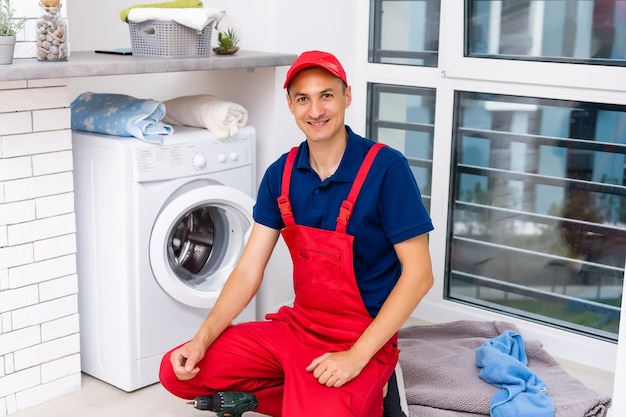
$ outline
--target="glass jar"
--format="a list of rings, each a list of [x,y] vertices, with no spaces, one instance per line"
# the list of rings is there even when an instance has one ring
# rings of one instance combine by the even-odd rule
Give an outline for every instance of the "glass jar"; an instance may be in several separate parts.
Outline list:
[[[43,14],[37,22],[36,28],[37,32],[37,57],[38,61],[67,61],[69,54],[66,19],[61,16],[61,4],[59,0],[41,0],[40,5],[43,9]]]
[[[224,11],[222,11],[215,24],[215,30],[216,34],[213,37],[213,52],[219,55],[231,55],[236,53],[239,49],[238,43],[240,42],[241,30],[238,22]]]

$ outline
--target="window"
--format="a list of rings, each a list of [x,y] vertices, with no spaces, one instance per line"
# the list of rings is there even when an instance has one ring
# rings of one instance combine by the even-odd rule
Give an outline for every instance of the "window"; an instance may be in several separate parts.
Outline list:
[[[436,283],[417,311],[424,320],[510,319],[527,334],[545,338],[548,345],[562,347],[561,357],[569,357],[571,343],[593,344],[594,355],[582,352],[579,361],[612,371],[611,357],[615,352],[625,271],[626,249],[626,85],[623,81],[626,47],[626,1],[586,0],[465,0],[462,8],[459,0],[419,1],[372,0],[370,4],[370,31],[369,64],[363,67],[368,90],[367,134],[404,152],[411,163],[436,228],[429,237]],[[436,48],[411,43],[417,34],[434,34],[433,11],[441,9],[441,31]],[[424,52],[434,52],[435,59],[425,59]]]
[[[369,108],[368,137],[386,144],[402,152],[407,158],[421,191],[424,204],[428,210],[430,206],[433,137],[434,125],[434,111],[435,103],[434,90],[421,88],[393,86],[378,84],[370,84],[368,88]]]
[[[449,208],[449,245],[446,277],[448,297],[600,337],[617,340],[626,250],[626,106],[622,106],[464,92],[457,92],[454,141],[452,203]]]
[[[467,35],[466,56],[479,57],[599,64],[604,65],[626,65],[626,1],[604,0],[551,0],[547,1],[527,0],[503,1],[481,0],[471,0],[469,4],[469,18],[466,25]]]
[[[440,4],[439,0],[371,0],[371,22],[369,62],[419,66],[436,67],[438,56]]]

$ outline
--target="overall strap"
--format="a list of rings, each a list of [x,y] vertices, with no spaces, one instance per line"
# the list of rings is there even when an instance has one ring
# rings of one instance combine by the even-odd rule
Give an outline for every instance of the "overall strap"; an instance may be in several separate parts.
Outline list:
[[[297,145],[291,149],[287,157],[282,177],[281,190],[281,194],[278,198],[278,204],[283,221],[286,227],[295,225],[293,214],[289,198],[289,193],[292,171],[298,149]]]
[[[375,143],[368,152],[358,172],[347,198],[343,202],[340,208],[339,215],[337,219],[336,231],[342,233],[346,233],[347,226],[353,211],[354,205],[367,175],[379,150],[385,145],[381,143]]]

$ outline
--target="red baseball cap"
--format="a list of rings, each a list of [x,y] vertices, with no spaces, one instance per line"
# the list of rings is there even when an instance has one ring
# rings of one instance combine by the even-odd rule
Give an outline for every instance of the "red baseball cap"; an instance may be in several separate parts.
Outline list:
[[[313,51],[304,52],[296,59],[288,70],[283,88],[287,89],[289,85],[294,77],[301,71],[307,68],[316,67],[320,67],[325,69],[343,81],[347,86],[347,77],[344,69],[336,57],[328,52],[318,51],[313,50]]]

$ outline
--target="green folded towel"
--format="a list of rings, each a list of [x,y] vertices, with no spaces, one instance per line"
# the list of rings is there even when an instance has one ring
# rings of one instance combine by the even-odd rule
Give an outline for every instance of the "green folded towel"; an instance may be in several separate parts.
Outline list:
[[[131,9],[136,8],[198,8],[203,7],[202,0],[174,0],[165,2],[148,4],[138,4],[130,7],[121,11],[120,12],[120,17],[122,21],[127,22],[128,15]]]

